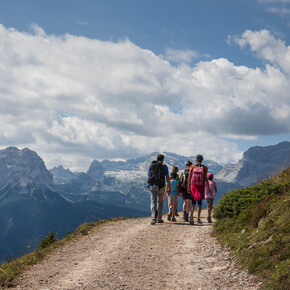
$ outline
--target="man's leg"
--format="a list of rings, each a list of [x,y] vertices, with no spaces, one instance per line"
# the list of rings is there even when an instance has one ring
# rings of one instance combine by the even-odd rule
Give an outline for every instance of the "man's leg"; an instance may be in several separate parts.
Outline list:
[[[157,221],[160,222],[162,221],[163,207],[163,200],[165,188],[164,186],[163,188],[159,189],[157,194],[158,202],[158,216]]]
[[[151,215],[152,221],[156,221],[156,214],[157,198],[157,191],[159,189],[155,187],[157,186],[153,186],[150,190],[151,204]]]

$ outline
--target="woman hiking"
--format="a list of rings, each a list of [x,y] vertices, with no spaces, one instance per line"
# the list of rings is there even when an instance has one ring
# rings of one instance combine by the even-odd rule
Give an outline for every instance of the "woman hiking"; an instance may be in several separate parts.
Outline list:
[[[202,224],[200,218],[200,216],[202,208],[202,201],[205,197],[205,185],[206,183],[209,189],[209,193],[211,194],[211,190],[209,186],[207,175],[208,169],[206,166],[202,165],[203,157],[202,155],[198,154],[196,157],[196,164],[191,166],[190,165],[188,181],[187,192],[192,194],[193,198],[192,202],[192,206],[189,220],[190,224],[194,224],[193,218],[193,214],[195,207],[197,201],[198,203],[197,222],[198,224]]]

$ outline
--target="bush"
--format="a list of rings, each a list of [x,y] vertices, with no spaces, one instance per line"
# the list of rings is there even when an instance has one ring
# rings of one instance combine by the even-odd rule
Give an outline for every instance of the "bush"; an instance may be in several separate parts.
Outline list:
[[[51,245],[56,242],[55,236],[53,232],[51,232],[51,233],[47,235],[44,239],[40,241],[40,248],[43,249]]]

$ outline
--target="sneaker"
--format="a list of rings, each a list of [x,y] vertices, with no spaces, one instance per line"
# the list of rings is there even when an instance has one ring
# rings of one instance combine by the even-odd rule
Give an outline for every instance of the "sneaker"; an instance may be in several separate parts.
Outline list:
[[[207,218],[208,223],[212,223],[211,217],[209,215]]]
[[[158,220],[158,223],[163,223],[165,222],[161,219],[162,220]]]
[[[156,224],[156,220],[152,220],[151,223],[151,225],[155,225]]]
[[[176,221],[175,217],[172,217],[172,222],[176,222]]]
[[[190,225],[194,225],[194,222],[193,217],[190,217],[189,222]]]
[[[186,219],[186,214],[187,213],[183,212],[183,221],[187,220]]]
[[[189,214],[185,213],[185,220],[183,221],[188,222],[189,220],[188,219],[188,215]]]
[[[202,223],[200,219],[197,219],[197,222],[200,226]]]
[[[168,221],[171,221],[172,213],[170,213],[172,212],[168,213],[167,218]]]
[[[179,216],[178,212],[176,212],[175,216]]]

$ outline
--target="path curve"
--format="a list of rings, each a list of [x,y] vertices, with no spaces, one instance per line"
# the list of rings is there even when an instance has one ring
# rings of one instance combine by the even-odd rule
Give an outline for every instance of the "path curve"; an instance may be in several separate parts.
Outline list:
[[[203,226],[185,224],[179,216],[176,223],[172,223],[165,220],[165,224],[150,225],[150,218],[126,220],[115,222],[109,222],[91,230],[89,235],[68,243],[62,247],[56,250],[43,261],[29,269],[18,278],[15,289],[161,289],[258,289],[260,284],[255,277],[238,268],[228,252],[220,246],[218,242],[210,234],[213,225],[206,223],[205,211],[202,215]]]

